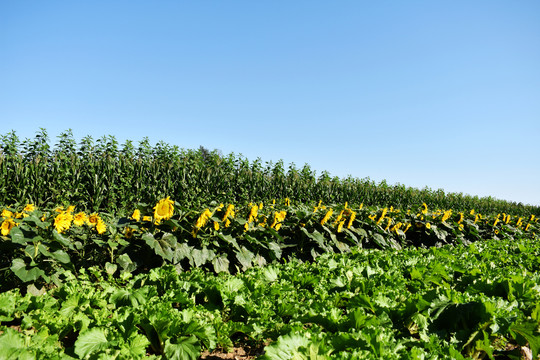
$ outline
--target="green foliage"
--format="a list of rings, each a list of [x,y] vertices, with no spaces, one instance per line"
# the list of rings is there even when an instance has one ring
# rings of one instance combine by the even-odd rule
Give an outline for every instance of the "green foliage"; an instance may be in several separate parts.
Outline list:
[[[540,245],[535,240],[515,239],[477,243],[473,246],[444,246],[439,248],[395,250],[358,249],[346,254],[323,254],[313,264],[296,260],[264,267],[254,267],[235,275],[224,274],[214,275],[201,269],[180,273],[172,266],[159,267],[143,274],[116,279],[96,269],[81,270],[76,277],[66,271],[64,284],[34,295],[13,290],[0,294],[0,354],[17,358],[100,358],[123,359],[143,358],[166,359],[197,359],[203,349],[226,349],[232,346],[266,346],[261,359],[374,359],[387,358],[400,359],[439,358],[448,359],[519,358],[519,347],[528,346],[536,358],[538,353],[540,294],[538,290]]]
[[[152,146],[146,137],[135,146],[130,140],[120,145],[114,136],[105,136],[95,141],[88,135],[77,144],[70,129],[59,135],[56,144],[51,147],[46,129],[41,129],[34,138],[21,141],[13,131],[0,137],[0,204],[12,204],[18,202],[33,203],[41,207],[74,204],[89,211],[108,211],[122,214],[140,202],[153,203],[159,198],[169,195],[185,206],[200,206],[213,200],[234,203],[247,203],[254,200],[267,202],[276,199],[290,198],[300,202],[315,202],[321,200],[326,203],[364,203],[382,207],[392,205],[397,208],[413,208],[425,202],[431,208],[453,209],[457,211],[475,210],[485,214],[506,212],[518,215],[540,214],[540,207],[498,200],[491,197],[481,198],[460,193],[446,193],[442,190],[416,189],[399,184],[390,185],[383,181],[378,184],[369,179],[331,177],[329,173],[323,172],[319,175],[306,164],[300,169],[291,163],[286,170],[283,161],[262,163],[260,159],[249,161],[240,155],[233,154],[223,155],[218,151],[210,151],[202,147],[196,150],[186,150],[160,142]]]
[[[195,211],[175,202],[170,219],[154,220],[152,206],[139,204],[140,217],[113,217],[103,214],[103,233],[98,232],[96,224],[88,223],[90,216],[80,213],[71,215],[75,210],[34,209],[29,212],[16,207],[9,208],[14,218],[0,216],[0,221],[13,221],[14,225],[7,236],[0,236],[0,247],[5,250],[0,257],[0,272],[6,280],[0,285],[3,290],[17,287],[24,283],[33,283],[38,287],[45,283],[60,284],[64,271],[73,271],[98,265],[111,276],[122,276],[169,264],[183,271],[200,267],[217,272],[233,273],[276,262],[285,262],[292,258],[311,262],[324,253],[347,253],[359,248],[400,249],[412,246],[421,247],[440,246],[446,244],[469,244],[476,241],[511,239],[523,237],[538,239],[538,218],[531,216],[525,218],[503,214],[484,216],[477,213],[454,213],[450,210],[430,210],[423,206],[417,212],[365,206],[350,208],[347,204],[328,207],[319,204],[313,207],[305,204],[291,205],[288,200],[274,203],[234,207],[215,203],[203,210]],[[87,217],[86,223],[69,223],[69,228],[61,228],[58,219],[68,216],[74,217]],[[422,270],[416,268],[413,276],[422,276]],[[99,214],[93,214],[94,218],[102,219]]]
[[[161,142],[152,147],[145,138],[136,147],[130,140],[121,146],[112,135],[95,141],[87,136],[77,145],[70,130],[60,135],[57,144],[50,147],[46,130],[41,129],[34,139],[19,140],[14,132],[0,137],[0,204],[4,204],[0,218],[0,357],[24,359],[198,359],[202,350],[220,349],[224,351],[233,346],[264,348],[261,359],[519,359],[521,348],[528,348],[536,359],[540,350],[539,208],[497,200],[382,183],[376,184],[368,179],[332,178],[325,172],[318,177],[307,165],[298,170],[293,163],[286,170],[282,162],[266,164],[205,149],[183,150]],[[152,204],[170,195],[170,215],[160,215]]]

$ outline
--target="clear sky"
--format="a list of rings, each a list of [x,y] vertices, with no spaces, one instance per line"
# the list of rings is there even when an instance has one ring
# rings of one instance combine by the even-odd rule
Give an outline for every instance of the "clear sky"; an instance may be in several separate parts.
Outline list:
[[[320,174],[324,169],[334,176],[350,176],[430,188],[540,205],[540,0],[505,1],[489,0],[415,1],[296,1],[210,1],[144,1],[140,0],[44,1],[0,1],[0,134],[15,130],[20,138],[33,138],[40,127],[47,129],[53,143],[61,132],[71,128],[75,137],[113,135],[122,143],[128,138],[136,143],[147,136],[153,144],[161,140],[185,149],[203,147],[244,155],[251,160],[294,162],[299,167],[307,163]]]

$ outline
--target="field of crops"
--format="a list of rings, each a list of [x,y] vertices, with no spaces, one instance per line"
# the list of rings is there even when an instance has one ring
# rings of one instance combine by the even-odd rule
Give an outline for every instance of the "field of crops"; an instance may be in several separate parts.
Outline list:
[[[57,144],[51,147],[44,129],[32,140],[19,141],[14,132],[0,136],[0,359],[166,359],[231,358],[234,350],[241,359],[536,359],[540,350],[539,207],[459,194],[374,183],[368,179],[332,179],[326,172],[318,177],[307,165],[300,171],[292,165],[286,171],[282,163],[262,165],[232,154],[225,156],[216,151],[179,149],[160,142],[152,148],[145,139],[136,148],[130,141],[120,147],[112,136],[75,143],[69,131],[61,135]]]

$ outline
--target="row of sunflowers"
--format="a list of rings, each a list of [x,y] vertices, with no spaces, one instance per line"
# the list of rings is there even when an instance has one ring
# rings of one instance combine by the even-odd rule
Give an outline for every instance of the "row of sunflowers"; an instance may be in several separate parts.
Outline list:
[[[414,209],[396,209],[392,206],[383,208],[355,205],[293,204],[287,199],[241,205],[213,203],[201,210],[186,208],[167,197],[158,201],[154,206],[142,204],[125,216],[115,216],[105,213],[88,213],[76,210],[74,205],[52,209],[40,209],[31,204],[3,208],[1,214],[0,268],[10,271],[23,281],[35,281],[39,279],[49,282],[59,278],[50,276],[64,269],[76,270],[94,265],[106,267],[111,274],[131,272],[171,263],[181,270],[205,266],[217,272],[234,272],[290,257],[311,260],[326,252],[349,252],[356,248],[400,249],[406,246],[426,247],[468,243],[489,239],[504,239],[520,237],[538,238],[538,218],[532,215],[526,217],[507,214],[482,215],[474,211],[458,212],[451,210],[430,210],[425,203]]]

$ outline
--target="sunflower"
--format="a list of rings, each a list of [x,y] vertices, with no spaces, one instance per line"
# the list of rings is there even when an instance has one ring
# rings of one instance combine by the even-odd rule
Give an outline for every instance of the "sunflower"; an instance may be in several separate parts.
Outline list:
[[[318,205],[314,208],[313,212],[315,213],[320,207],[321,209],[322,201],[323,200],[319,200],[319,201]]]
[[[251,208],[249,215],[248,222],[249,223],[251,223],[256,220],[258,213],[258,209],[259,209],[257,205],[253,205]]]
[[[127,227],[126,227],[124,232],[125,236],[127,239],[131,239],[135,231],[133,228]]]
[[[274,218],[273,222],[270,227],[276,229],[274,230],[279,230],[286,216],[286,211],[282,211],[274,213]]]
[[[341,222],[341,218],[342,220],[344,214],[344,210],[341,210],[339,214],[334,222],[334,225],[337,225]]]
[[[141,213],[139,209],[135,209],[132,215],[131,216],[132,219],[136,221],[140,221]]]
[[[88,218],[84,212],[79,212],[74,216],[73,223],[78,226],[81,226],[85,224],[83,223],[86,223]]]
[[[452,210],[446,210],[448,211],[444,211],[443,218],[442,216],[441,222],[444,222],[449,219],[452,213]]]
[[[384,208],[380,217],[377,222],[377,226],[378,225],[382,222],[386,215],[388,210],[387,208]]]
[[[59,232],[57,233],[61,233],[64,231],[69,229],[73,220],[73,216],[69,213],[65,212],[60,212],[55,218],[54,223],[55,229]]]
[[[96,226],[100,218],[98,214],[96,213],[94,213],[89,216],[88,217],[86,221],[87,221],[87,224],[93,227],[94,226]]]
[[[31,212],[35,210],[35,205],[33,204],[28,204],[24,207],[23,211],[27,212]]]
[[[337,232],[340,233],[342,231],[344,224],[346,220],[347,219],[342,219],[344,220],[340,221],[337,227]]]
[[[349,220],[347,224],[347,228],[349,229],[352,225],[352,224],[356,217],[356,212],[352,211],[351,210],[351,214]]]
[[[99,218],[96,226],[96,230],[100,235],[105,233],[107,228],[106,225],[101,218]]]
[[[331,209],[329,209],[326,214],[321,221],[320,224],[323,225],[329,220],[333,212],[333,210]]]
[[[389,229],[392,222],[392,219],[390,218],[388,218],[387,224],[384,230],[385,230],[385,231]]]
[[[212,214],[208,208],[203,211],[203,212],[197,220],[195,226],[198,230],[199,229],[205,226]]]
[[[12,228],[16,225],[14,221],[10,218],[7,218],[7,219],[3,221],[0,228],[1,228],[1,233],[3,236],[7,236]]]
[[[162,199],[158,202],[154,208],[154,217],[156,221],[165,220],[169,219],[173,216],[174,210],[174,205],[173,207],[174,202],[167,197],[168,198]]]
[[[225,227],[227,227],[230,225],[230,221],[229,217],[234,218],[235,214],[234,209],[234,205],[230,204],[227,207],[225,214],[222,219],[222,223],[223,221],[225,223]]]

